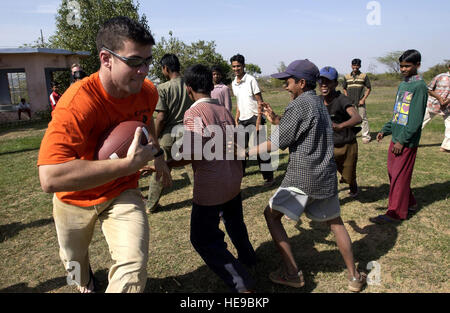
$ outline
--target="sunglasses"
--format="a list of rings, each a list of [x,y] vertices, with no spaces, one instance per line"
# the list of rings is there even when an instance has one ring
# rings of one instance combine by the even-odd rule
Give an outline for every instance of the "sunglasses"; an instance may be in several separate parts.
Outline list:
[[[144,66],[149,66],[152,61],[153,57],[153,56],[143,59],[145,58],[136,57],[130,58],[124,57],[116,53],[105,47],[101,48],[110,53],[121,60],[126,64],[131,67],[136,68],[140,67],[144,64],[146,65]]]

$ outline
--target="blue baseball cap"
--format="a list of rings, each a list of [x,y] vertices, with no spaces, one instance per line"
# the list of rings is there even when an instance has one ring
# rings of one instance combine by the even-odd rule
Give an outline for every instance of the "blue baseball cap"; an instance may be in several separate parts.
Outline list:
[[[332,67],[328,66],[326,66],[320,70],[320,77],[324,77],[330,80],[337,80],[338,76],[338,73],[336,69]]]
[[[307,59],[304,60],[296,60],[289,64],[285,71],[280,73],[272,74],[271,77],[279,79],[286,79],[290,77],[294,77],[299,79],[303,79],[316,82],[319,77],[319,71],[316,65]]]

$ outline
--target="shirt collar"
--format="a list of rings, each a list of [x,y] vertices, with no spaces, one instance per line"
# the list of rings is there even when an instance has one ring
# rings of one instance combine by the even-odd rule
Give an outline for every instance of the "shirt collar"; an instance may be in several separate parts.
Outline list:
[[[199,99],[192,104],[190,108],[192,108],[196,106],[196,105],[200,103],[204,103],[207,102],[205,103],[219,104],[218,99],[214,99],[206,97],[207,98],[203,98]]]
[[[239,84],[237,82],[237,78],[236,76],[233,82],[235,85],[238,85],[243,84],[241,83],[245,82],[247,75],[247,73],[245,73],[243,77],[241,79],[239,83]]]
[[[422,80],[421,76],[417,74],[418,75],[414,75],[410,77],[405,77],[404,81],[407,82],[412,82]]]

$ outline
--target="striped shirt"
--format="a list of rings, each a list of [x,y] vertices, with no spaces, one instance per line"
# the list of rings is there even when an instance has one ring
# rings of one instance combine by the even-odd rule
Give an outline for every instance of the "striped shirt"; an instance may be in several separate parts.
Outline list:
[[[229,158],[225,157],[226,138],[225,134],[234,132],[234,120],[231,114],[225,106],[219,104],[218,99],[204,98],[195,102],[186,112],[184,116],[184,126],[183,153],[186,157],[186,149],[189,145],[191,150],[195,155],[192,165],[194,177],[193,202],[199,205],[208,206],[217,205],[225,203],[237,196],[240,192],[240,187],[243,173],[242,168],[242,161],[236,160],[233,155]],[[195,151],[196,142],[195,138],[201,138],[201,151]],[[220,157],[212,158],[206,154],[210,149],[215,156],[220,154]],[[216,144],[212,145],[213,137]],[[215,128],[218,132],[213,132]]]
[[[367,75],[364,73],[359,72],[355,74],[353,72],[344,76],[343,89],[347,90],[348,96],[352,101],[353,105],[357,106],[360,100],[364,95],[364,89],[366,88],[370,89],[371,87],[370,81]]]
[[[326,108],[323,102],[313,89],[303,93],[291,102],[287,106],[278,126],[272,133],[270,141],[283,150],[289,147],[289,161],[284,179],[281,184],[281,187],[295,187],[301,190],[309,196],[316,199],[321,199],[328,198],[337,194],[337,187],[336,164],[334,160],[334,155],[333,132],[330,118]]]

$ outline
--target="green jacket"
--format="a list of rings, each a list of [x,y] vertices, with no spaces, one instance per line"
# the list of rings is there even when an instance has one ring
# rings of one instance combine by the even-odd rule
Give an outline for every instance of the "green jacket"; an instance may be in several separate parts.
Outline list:
[[[386,135],[392,134],[392,140],[394,143],[398,142],[408,148],[417,147],[420,140],[423,120],[426,108],[428,96],[428,90],[426,85],[420,76],[416,75],[408,78],[400,84],[398,90],[394,107],[394,113],[391,121],[385,124],[380,132]]]

